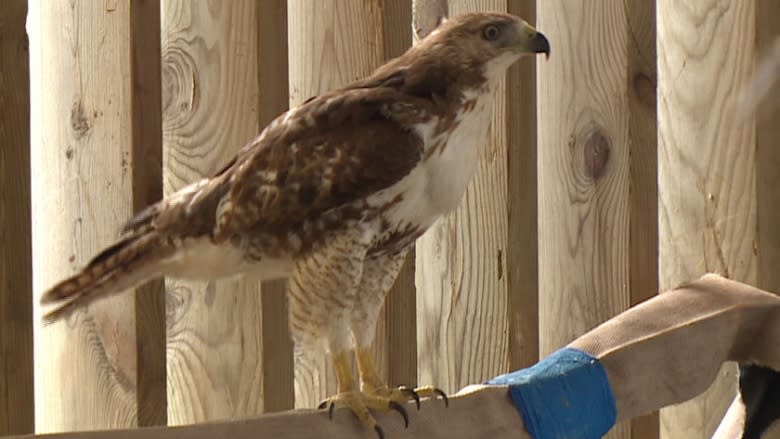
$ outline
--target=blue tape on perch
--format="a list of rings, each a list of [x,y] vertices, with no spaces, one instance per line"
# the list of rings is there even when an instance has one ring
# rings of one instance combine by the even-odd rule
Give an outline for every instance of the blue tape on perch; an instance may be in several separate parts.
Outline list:
[[[508,385],[511,398],[521,414],[528,431],[534,439],[560,439],[569,438],[592,439],[600,438],[609,431],[616,421],[616,410],[614,398],[605,372],[599,361],[587,353],[573,348],[565,348],[555,352],[530,368],[520,370],[496,377],[485,384]]]

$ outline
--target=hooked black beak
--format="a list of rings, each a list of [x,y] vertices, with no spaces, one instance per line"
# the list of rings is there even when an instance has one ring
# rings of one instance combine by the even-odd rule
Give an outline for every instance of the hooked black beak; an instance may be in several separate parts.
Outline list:
[[[515,47],[526,53],[535,53],[533,54],[544,53],[548,59],[549,58],[550,52],[550,45],[548,40],[545,35],[538,31],[531,25],[523,21],[521,21],[518,26],[518,38]]]
[[[528,44],[528,49],[534,53],[544,53],[546,58],[549,59],[551,49],[549,42],[545,35],[540,32],[536,32],[535,36],[531,38]]]

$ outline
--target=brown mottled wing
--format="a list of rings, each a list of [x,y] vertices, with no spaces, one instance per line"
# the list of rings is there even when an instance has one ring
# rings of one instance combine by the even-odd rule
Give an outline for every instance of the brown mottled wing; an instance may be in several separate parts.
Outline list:
[[[180,238],[212,235],[216,224],[216,211],[220,199],[226,195],[230,189],[230,178],[235,170],[235,166],[241,156],[240,152],[235,158],[210,178],[198,181],[172,194],[138,213],[123,226],[122,235],[126,237],[138,236],[153,230],[163,236],[175,236]]]
[[[418,164],[423,152],[422,140],[411,128],[413,124],[423,121],[427,114],[424,100],[406,96],[391,88],[378,87],[340,90],[315,98],[275,120],[258,138],[252,148],[236,166],[232,176],[230,192],[219,207],[216,239],[221,240],[248,229],[283,231],[330,210],[364,198],[399,181]]]

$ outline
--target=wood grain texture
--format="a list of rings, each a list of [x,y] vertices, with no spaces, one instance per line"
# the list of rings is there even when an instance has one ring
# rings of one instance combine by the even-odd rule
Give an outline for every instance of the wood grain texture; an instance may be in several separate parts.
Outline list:
[[[439,25],[442,20],[449,17],[449,4],[448,0],[412,0],[413,30],[413,40],[415,44],[435,29]]]
[[[685,284],[669,294],[661,294],[612,318],[572,342],[569,346],[589,353],[600,360],[612,388],[618,420],[625,420],[661,407],[688,399],[704,391],[717,376],[720,365],[727,361],[742,362],[750,358],[773,368],[780,368],[780,345],[775,342],[780,336],[780,299],[777,295],[712,274]],[[425,399],[421,411],[409,410],[410,422],[408,428],[398,421],[398,415],[391,411],[375,413],[388,438],[528,438],[521,419],[504,386],[486,386],[474,385],[451,396],[449,408],[437,400]],[[374,433],[366,430],[348,411],[337,411],[332,420],[321,410],[297,410],[289,412],[220,423],[208,423],[172,428],[153,428],[45,436],[49,439],[83,438],[263,438],[364,438]],[[26,434],[11,439],[33,438]]]
[[[133,53],[138,54],[132,58],[133,96],[132,118],[133,128],[132,170],[133,188],[132,199],[134,212],[138,212],[162,197],[162,139],[160,29],[160,0],[134,0],[131,4],[130,13]],[[167,425],[166,356],[166,327],[165,292],[163,279],[156,279],[137,288],[135,293],[137,356],[137,425],[142,426]]]
[[[0,436],[34,432],[33,381],[32,290],[30,211],[29,53],[25,25],[28,0],[12,0],[0,3],[0,137],[4,143],[0,150]]]
[[[657,85],[656,14],[654,1],[625,2],[628,35],[629,39],[626,54],[628,58],[626,92],[628,96],[629,186],[630,219],[629,239],[630,305],[635,305],[658,294],[658,234],[657,129],[656,93]],[[657,412],[631,420],[631,439],[658,439],[660,432],[659,416]]]
[[[662,0],[657,3],[658,35],[659,248],[659,283],[664,290],[707,272],[718,272],[730,278],[753,284],[757,281],[757,265],[755,252],[757,222],[755,122],[738,117],[736,103],[741,86],[747,81],[755,60],[756,14],[755,2],[732,2],[716,0]],[[661,416],[661,436],[671,438],[710,437],[732,400],[735,390],[734,367],[726,367],[719,372],[722,376],[703,396],[672,409],[663,410]]]
[[[767,290],[780,292],[780,231],[777,226],[780,222],[780,160],[780,124],[776,122],[780,117],[780,71],[778,71],[774,86],[764,98],[763,104],[758,107],[756,133],[756,159],[757,207],[758,229],[757,234],[758,286]],[[780,53],[780,2],[772,0],[756,0],[756,37],[758,60],[763,61],[771,52]]]
[[[403,23],[408,0],[385,2],[377,0],[363,1],[354,0],[346,1],[332,0],[317,2],[302,0],[290,0],[288,4],[290,105],[294,106],[308,98],[368,75],[390,57],[399,54],[410,41],[410,28]],[[401,332],[395,332],[399,323],[410,320],[408,313],[413,313],[409,298],[413,292],[408,284],[409,268],[405,268],[391,294],[390,304],[381,313],[374,350],[382,376],[392,381],[409,379],[413,345],[403,344],[411,342]],[[295,407],[314,407],[324,397],[336,392],[336,382],[330,359],[323,353],[306,353],[295,351]]]
[[[416,255],[417,314],[418,382],[423,385],[432,384],[449,393],[465,385],[483,381],[508,370],[509,360],[507,277],[506,272],[508,201],[507,184],[507,141],[506,126],[511,121],[506,104],[506,84],[502,83],[497,92],[493,121],[480,165],[458,209],[437,223],[417,241]],[[507,9],[506,1],[473,1],[449,1],[450,17],[470,11]]]
[[[220,168],[258,132],[258,3],[253,1],[210,2],[170,0],[164,3],[161,16],[162,26],[164,172],[164,192],[169,193]],[[168,415],[169,424],[182,424],[255,415],[263,411],[262,332],[260,282],[245,280],[191,282],[166,280],[167,291]]]
[[[392,288],[389,293],[378,323],[376,340],[373,349],[377,358],[382,378],[391,386],[405,385],[414,387],[417,382],[416,315],[416,292],[414,282],[414,249],[409,254]],[[412,45],[412,9],[411,0],[394,0],[381,3],[382,25],[382,62],[403,54]]]
[[[206,439],[221,438],[254,439],[364,439],[377,436],[372,432],[368,431],[347,411],[337,411],[331,421],[324,412],[311,410],[296,410],[283,413],[276,413],[260,417],[217,423],[210,423],[164,428],[160,427],[99,432],[69,433],[60,435],[42,436],[25,435],[8,437],[4,439]],[[385,432],[385,437],[399,439],[472,439],[476,437],[485,437],[493,439],[530,439],[524,428],[521,417],[517,415],[517,410],[506,395],[506,390],[499,387],[491,387],[466,395],[452,396],[448,408],[438,400],[424,400],[420,411],[409,406],[409,427],[405,428],[396,412],[377,412],[375,416]]]
[[[539,28],[547,34],[553,48],[550,63],[539,63],[539,264],[540,302],[539,321],[541,354],[546,355],[603,321],[656,292],[657,233],[654,219],[656,215],[655,116],[655,28],[652,2],[625,2],[617,1],[551,2],[538,5]],[[609,437],[657,438],[657,420],[651,416],[633,424],[623,423],[613,429]]]
[[[142,113],[154,118],[159,112],[159,95],[154,99],[154,86],[143,91],[135,88],[154,78],[152,70],[146,79],[135,76],[134,66],[153,66],[160,53],[148,44],[134,44],[131,21],[140,19],[156,24],[154,2],[114,3],[32,1],[29,14],[31,95],[31,163],[33,286],[38,293],[75,270],[117,237],[118,228],[146,195],[142,190],[154,191],[154,184],[132,181],[136,177],[156,174],[133,169],[150,165],[144,157],[158,147],[160,133],[140,133],[155,123],[137,119]],[[39,310],[35,298],[35,392],[36,432],[137,426],[139,422],[139,400],[159,411],[160,402],[149,402],[155,393],[138,389],[149,382],[138,378],[139,366],[146,370],[163,367],[147,363],[155,357],[147,352],[137,356],[137,334],[148,334],[153,326],[136,328],[136,318],[155,314],[159,309],[138,309],[148,304],[128,294],[99,302],[63,322],[43,328],[39,322]],[[148,413],[149,419],[160,419]]]
[[[284,279],[262,282],[262,306],[263,384],[264,412],[274,412],[294,408],[294,375],[293,346],[289,331],[287,301],[287,283]],[[287,0],[268,0],[259,3],[258,14],[258,74],[259,80],[258,131],[260,131],[277,116],[287,109],[289,103],[287,9]]]
[[[777,122],[780,118],[780,2],[772,0],[756,0],[756,38],[758,62],[762,66],[771,61],[773,54],[776,67],[774,78],[774,86],[770,88],[757,108],[756,116],[756,179],[757,231],[757,286],[769,291],[780,292],[780,230],[778,226],[780,222],[780,173],[780,126]],[[763,435],[764,439],[780,439],[780,422],[776,421]]]
[[[507,146],[508,223],[507,227],[506,268],[508,303],[509,339],[510,371],[532,365],[539,359],[538,330],[538,272],[537,125],[537,91],[536,68],[537,58],[522,61],[509,69],[507,77],[506,113],[508,118],[506,126]],[[524,17],[531,24],[536,25],[536,2],[531,0],[514,0],[508,2],[508,12]]]

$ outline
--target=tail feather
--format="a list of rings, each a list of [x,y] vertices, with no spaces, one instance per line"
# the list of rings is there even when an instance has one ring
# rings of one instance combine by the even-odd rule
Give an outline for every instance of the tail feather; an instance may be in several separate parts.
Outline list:
[[[157,234],[153,232],[126,238],[105,249],[94,258],[79,272],[52,287],[41,296],[40,303],[52,308],[43,315],[44,324],[52,323],[67,316],[77,309],[82,307],[97,299],[109,297],[160,275],[158,267],[160,259],[165,256],[167,247]]]

